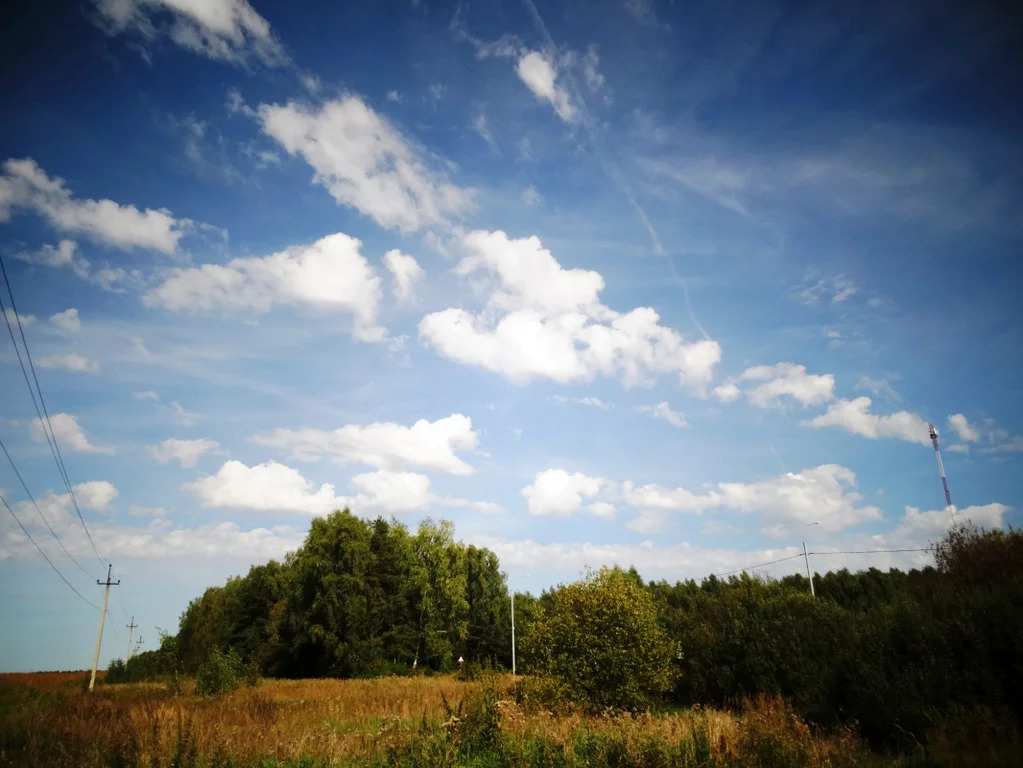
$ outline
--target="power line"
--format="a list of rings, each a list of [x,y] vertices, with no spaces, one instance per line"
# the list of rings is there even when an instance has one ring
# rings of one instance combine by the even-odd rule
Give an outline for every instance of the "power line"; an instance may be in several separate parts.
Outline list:
[[[756,564],[743,567],[724,572],[712,574],[716,576],[725,576],[742,571],[751,570],[757,568],[775,564],[802,557],[802,553],[774,560]]]
[[[95,609],[100,610],[100,608],[81,594],[61,572],[50,559],[34,539],[5,499],[0,494],[0,500],[14,518],[25,534],[44,558],[65,584],[80,598]]]
[[[92,577],[78,561],[72,556],[50,524],[36,502],[20,472],[14,462],[1,438],[0,441],[0,446],[29,499],[53,537],[70,560],[84,573],[88,576]]]
[[[811,555],[826,555],[849,554],[864,554],[887,553],[910,552],[929,552],[934,550],[929,546],[928,548],[914,548],[892,549],[865,550],[851,551],[812,552],[807,553]]]
[[[13,333],[10,320],[0,298],[0,309],[3,313],[20,365],[31,395],[40,423],[45,435],[47,431],[46,427],[42,427],[43,415],[49,430],[47,440],[64,484],[68,491],[77,515],[81,522],[91,546],[101,564],[103,560],[93,539],[82,514],[73,490],[58,444],[31,356],[21,319],[17,310],[12,288],[2,256],[0,254],[0,271],[3,275],[12,309],[19,331],[32,374],[39,400],[38,405]],[[43,408],[40,415],[40,404]]]

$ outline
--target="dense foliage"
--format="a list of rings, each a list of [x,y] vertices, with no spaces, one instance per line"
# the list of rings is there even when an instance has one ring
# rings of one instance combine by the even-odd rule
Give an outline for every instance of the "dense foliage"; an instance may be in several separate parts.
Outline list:
[[[841,571],[815,576],[816,598],[810,595],[807,579],[796,574],[775,582],[743,575],[724,580],[644,583],[635,570],[606,569],[580,582],[546,592],[538,598],[516,595],[516,624],[521,636],[519,670],[530,675],[518,692],[554,703],[567,699],[592,711],[608,707],[642,709],[658,704],[727,706],[762,695],[785,697],[803,719],[826,725],[857,722],[867,738],[890,745],[911,746],[950,712],[986,708],[1018,724],[1023,716],[1023,534],[958,526],[935,545],[936,566],[918,571]],[[187,607],[177,637],[164,637],[159,650],[142,654],[110,670],[110,682],[194,674],[213,652],[236,655],[247,675],[286,677],[367,677],[453,668],[459,655],[467,659],[466,678],[478,667],[510,666],[509,598],[494,553],[455,542],[450,524],[425,522],[414,535],[397,522],[363,521],[346,511],[315,520],[303,546],[284,560],[252,568],[248,575],[207,591]]]
[[[409,672],[413,669],[451,670],[459,656],[493,664],[510,664],[510,613],[507,593],[495,553],[454,541],[452,524],[424,522],[414,535],[397,522],[365,521],[345,510],[314,521],[302,547],[284,560],[250,568],[248,575],[209,589],[189,605],[182,617],[177,640],[182,669],[193,674],[214,649],[236,652],[244,665],[266,675],[282,677],[353,677]]]
[[[854,574],[845,570],[816,577],[817,600],[810,596],[806,579],[795,575],[778,582],[753,579],[745,575],[728,580],[650,584],[665,631],[681,643],[684,659],[672,699],[679,704],[725,704],[762,693],[787,697],[804,717],[822,723],[858,721],[866,736],[876,740],[911,745],[943,713],[954,707],[985,706],[1023,717],[1023,536],[1018,532],[981,532],[969,527],[957,527],[936,546],[938,568],[909,572],[870,570]]]
[[[657,702],[672,685],[678,649],[658,624],[657,610],[651,596],[636,579],[618,568],[605,568],[581,581],[550,592],[536,609],[522,641],[523,657],[532,672],[551,682],[570,699],[596,712],[607,708],[641,709]]]

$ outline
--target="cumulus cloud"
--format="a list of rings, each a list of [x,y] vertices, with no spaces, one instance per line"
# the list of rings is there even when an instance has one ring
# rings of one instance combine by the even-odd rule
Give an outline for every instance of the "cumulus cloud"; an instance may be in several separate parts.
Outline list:
[[[622,485],[622,497],[627,503],[644,511],[675,511],[698,513],[713,509],[730,509],[747,513],[760,513],[766,526],[800,525],[817,521],[824,530],[838,530],[864,522],[882,519],[881,510],[871,505],[862,505],[863,498],[856,490],[856,475],[850,469],[834,464],[826,464],[796,473],[788,473],[766,480],[749,483],[720,483],[705,492],[696,493],[684,488],[667,488],[656,485],[636,486],[629,481]],[[648,523],[645,527],[651,533],[651,527]]]
[[[44,357],[36,361],[37,366],[46,369],[61,369],[78,372],[98,373],[100,369],[99,363],[90,360],[76,353],[67,353],[60,355],[53,355]]]
[[[226,559],[238,561],[240,566],[273,558],[279,559],[302,545],[306,529],[286,525],[245,529],[233,522],[220,522],[191,528],[181,527],[162,517],[156,517],[142,527],[113,525],[107,524],[90,526],[95,543],[109,557],[118,561],[142,559],[149,561],[165,558],[207,558],[222,561]],[[13,558],[25,559],[39,557],[34,547],[22,536],[10,532],[0,538],[0,559]],[[71,526],[60,536],[70,552],[78,555],[88,555],[92,550],[84,535]],[[38,539],[41,546],[55,550],[57,546],[45,537]],[[52,552],[51,557],[59,557],[59,552]]]
[[[325,483],[314,491],[313,484],[296,470],[273,461],[250,467],[235,459],[224,463],[217,473],[182,486],[198,495],[205,507],[232,509],[245,509],[262,512],[273,511],[291,511],[314,515],[322,515],[345,506],[345,500],[336,496],[333,484]]]
[[[654,418],[662,420],[677,428],[685,428],[689,425],[683,413],[673,410],[667,401],[663,401],[653,406],[646,405],[637,407],[637,412],[649,414]]]
[[[323,311],[340,311],[354,315],[353,337],[363,341],[379,341],[385,337],[385,331],[376,325],[380,294],[380,279],[370,264],[360,253],[361,242],[341,232],[324,237],[309,246],[296,246],[266,257],[236,258],[225,265],[207,264],[194,268],[176,270],[159,286],[146,293],[143,300],[148,305],[179,312],[239,311],[266,312],[276,305],[285,304]]]
[[[749,403],[760,408],[781,407],[784,403],[783,398],[797,402],[804,407],[826,403],[834,398],[835,377],[831,374],[820,375],[807,373],[805,366],[782,362],[772,366],[759,365],[748,368],[736,379],[731,380],[715,388],[713,394],[723,402],[730,402],[745,394]]]
[[[897,527],[890,535],[900,541],[923,545],[940,539],[954,522],[970,521],[980,527],[989,530],[1002,527],[1004,516],[1012,508],[1000,503],[992,503],[987,505],[971,506],[960,510],[950,507],[938,510],[922,511],[917,507],[906,506],[904,515]]]
[[[32,158],[8,159],[4,164],[4,172],[0,179],[0,222],[8,220],[14,210],[31,209],[59,231],[82,235],[102,244],[121,249],[146,248],[169,254],[176,250],[180,237],[191,225],[190,221],[173,217],[168,211],[147,209],[142,211],[132,205],[121,205],[111,200],[75,199],[62,178],[48,176]],[[64,240],[54,251],[35,255],[41,264],[47,258],[53,267],[65,263],[74,266],[74,244]]]
[[[552,59],[537,51],[530,51],[523,54],[518,60],[516,67],[516,73],[522,81],[537,98],[549,102],[559,117],[566,122],[573,122],[577,116],[577,111],[565,89],[557,82],[558,74],[555,63]]]
[[[24,315],[17,313],[12,309],[5,306],[4,313],[6,321],[13,326],[20,324],[22,327],[26,327],[35,322],[36,318],[34,315]]]
[[[838,427],[859,435],[873,439],[892,437],[924,445],[930,445],[928,423],[916,414],[904,411],[882,416],[870,413],[871,401],[869,397],[864,396],[851,400],[841,399],[831,404],[825,413],[802,424],[815,427]]]
[[[392,275],[393,281],[393,291],[395,296],[400,302],[410,298],[415,284],[423,275],[423,270],[413,256],[403,254],[397,249],[392,249],[385,254],[384,261],[385,265]]]
[[[499,509],[498,505],[455,498],[440,497],[432,492],[428,476],[414,472],[382,470],[355,475],[350,481],[359,492],[353,496],[337,496],[333,484],[325,483],[317,489],[296,470],[273,461],[250,467],[238,461],[227,461],[215,475],[182,486],[196,493],[206,507],[244,509],[258,511],[290,511],[314,515],[327,514],[333,510],[347,507],[359,514],[398,514],[424,510],[434,506],[467,507],[489,512]]]
[[[59,445],[78,452],[87,453],[97,453],[114,454],[114,448],[93,446],[87,438],[76,417],[66,413],[58,413],[50,416],[49,423],[54,437]],[[44,442],[47,438],[47,430],[44,422],[39,419],[34,419],[30,425],[30,432],[33,440],[37,442]]]
[[[521,494],[526,500],[530,515],[571,515],[582,507],[584,498],[591,498],[600,493],[608,482],[598,477],[589,477],[580,473],[569,473],[563,469],[549,469],[536,473],[533,484],[523,488]],[[596,509],[590,508],[593,513],[604,516],[608,515],[608,506],[597,505]]]
[[[78,246],[75,241],[63,239],[56,246],[47,244],[35,251],[15,252],[14,257],[19,260],[29,263],[54,268],[69,267],[80,277],[84,279],[89,276],[90,268],[90,263],[78,254]]]
[[[300,154],[315,172],[314,181],[326,188],[338,203],[349,206],[374,219],[380,226],[406,232],[417,231],[432,225],[447,225],[452,217],[472,207],[470,193],[451,184],[440,173],[430,170],[420,152],[393,126],[356,96],[347,95],[315,107],[291,102],[286,105],[261,105],[258,114],[264,132],[275,139],[292,155]]]
[[[210,439],[182,439],[170,438],[157,445],[149,446],[149,454],[160,463],[168,463],[175,460],[184,468],[193,468],[200,457],[206,453],[214,451],[220,447],[218,442]]]
[[[605,285],[600,273],[581,269],[564,269],[535,236],[513,240],[503,232],[474,231],[463,236],[461,242],[467,254],[454,269],[460,276],[489,279],[496,283],[481,314],[453,307],[427,315],[419,324],[420,336],[446,358],[492,370],[519,384],[541,376],[562,383],[590,380],[597,375],[620,377],[626,386],[647,381],[658,374],[673,373],[693,391],[702,395],[722,354],[718,343],[710,340],[687,343],[677,332],[659,324],[659,315],[650,307],[639,307],[623,315],[601,304],[598,297]]]
[[[77,333],[81,328],[81,324],[77,308],[70,308],[64,311],[54,314],[48,319],[51,323],[64,330],[73,333]]]
[[[71,494],[65,493],[57,494],[49,490],[44,496],[36,498],[36,502],[47,523],[65,538],[65,532],[71,532],[75,537],[80,533],[84,544],[85,534],[76,518]],[[74,497],[81,509],[100,511],[109,510],[112,503],[119,495],[118,489],[109,481],[88,481],[72,486]],[[23,501],[14,505],[15,512],[30,527],[35,524],[35,505],[30,501]]]
[[[243,65],[256,59],[269,67],[288,63],[288,57],[281,45],[275,38],[268,22],[254,10],[247,0],[96,0],[99,26],[110,35],[131,32],[146,42],[166,35],[178,46],[209,58]]]
[[[976,442],[981,439],[981,435],[978,429],[971,425],[963,414],[954,414],[948,416],[948,424],[954,430],[961,440],[968,442]]]
[[[469,475],[475,470],[456,454],[458,450],[473,450],[478,445],[478,435],[473,431],[471,419],[459,413],[431,422],[421,418],[410,427],[391,422],[381,422],[364,425],[347,425],[336,430],[302,429],[281,429],[252,437],[255,443],[285,451],[294,460],[309,461],[327,457],[339,464],[354,463],[368,464],[379,469],[396,471],[410,467],[429,469],[457,475]]]

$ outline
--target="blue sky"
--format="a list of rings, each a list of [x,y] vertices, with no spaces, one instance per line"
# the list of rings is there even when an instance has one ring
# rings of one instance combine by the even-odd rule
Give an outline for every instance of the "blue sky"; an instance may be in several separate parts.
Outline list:
[[[618,2],[396,3],[294,5],[233,0],[104,0],[14,11],[5,25],[0,247],[71,485],[102,560],[91,547],[46,443],[9,337],[0,348],[0,434],[40,509],[31,503],[9,463],[0,466],[2,495],[69,582],[95,603],[104,562],[116,577],[102,660],[123,654],[132,615],[148,648],[203,588],[299,546],[311,518],[347,503],[359,515],[451,519],[463,539],[495,549],[516,588],[536,591],[604,563],[634,564],[647,578],[692,578],[794,555],[805,533],[812,552],[926,548],[949,524],[926,423],[938,425],[956,512],[986,526],[1019,525],[1023,501],[1018,248],[1023,238],[1019,79],[1011,19],[950,4],[845,5]],[[0,522],[0,668],[81,668],[89,664],[98,613],[57,578],[5,509]],[[814,569],[927,565],[927,552],[815,555]],[[804,567],[791,560],[759,571],[781,575]]]

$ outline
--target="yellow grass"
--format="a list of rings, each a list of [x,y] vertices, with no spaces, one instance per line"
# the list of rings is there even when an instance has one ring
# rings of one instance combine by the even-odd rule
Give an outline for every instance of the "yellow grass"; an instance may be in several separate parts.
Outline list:
[[[306,756],[318,766],[363,765],[414,744],[422,737],[424,721],[432,734],[444,733],[440,726],[461,727],[449,718],[441,694],[453,705],[484,688],[482,683],[466,683],[447,676],[366,680],[332,680],[270,681],[217,698],[197,698],[189,681],[176,694],[166,686],[151,684],[102,685],[89,695],[82,690],[80,672],[63,680],[34,678],[36,692],[26,680],[0,680],[0,766],[96,768],[109,765],[166,768],[182,766],[256,766],[271,758],[286,766]],[[545,712],[526,712],[514,702],[514,682],[509,676],[490,680],[499,697],[500,728],[511,749],[525,750],[530,738],[569,751],[579,734],[608,738],[637,756],[652,739],[676,745],[692,737],[694,728],[705,729],[715,765],[754,765],[740,760],[745,727],[781,735],[806,753],[805,766],[837,765],[836,756],[861,749],[856,739],[815,736],[780,703],[764,701],[744,716],[720,711],[686,711],[664,716],[555,716]],[[48,685],[48,691],[39,694],[39,684]]]

